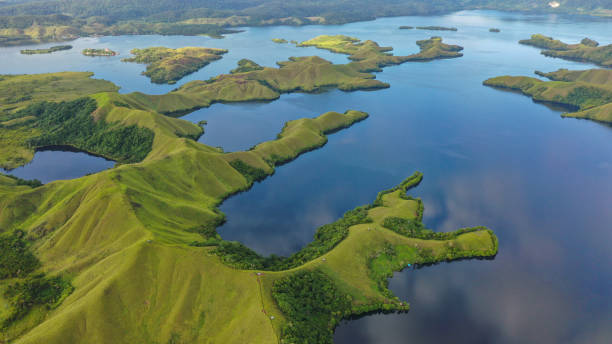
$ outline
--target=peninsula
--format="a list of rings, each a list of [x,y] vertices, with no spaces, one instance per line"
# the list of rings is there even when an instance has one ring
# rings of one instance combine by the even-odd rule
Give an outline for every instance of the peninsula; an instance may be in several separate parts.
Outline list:
[[[434,232],[422,225],[423,201],[405,195],[407,190],[418,185],[424,176],[417,172],[393,188],[380,192],[372,203],[347,212],[342,218],[317,230],[313,241],[290,257],[262,257],[240,243],[225,241],[215,230],[226,218],[216,207],[226,198],[273,174],[277,167],[326,144],[328,135],[367,119],[369,114],[360,111],[332,112],[288,122],[275,140],[264,142],[247,151],[226,153],[195,141],[204,131],[199,125],[161,113],[175,114],[218,101],[246,101],[259,98],[275,99],[281,92],[312,91],[331,86],[351,90],[386,86],[367,71],[420,58],[389,55],[390,48],[380,47],[374,42],[340,38],[320,37],[307,43],[349,54],[352,62],[337,66],[317,57],[294,58],[279,64],[279,68],[264,68],[246,59],[240,64],[247,69],[205,81],[194,81],[166,95],[120,94],[112,83],[91,78],[89,73],[58,73],[42,75],[1,76],[0,95],[13,101],[0,112],[0,142],[13,154],[0,157],[2,166],[25,164],[37,145],[68,145],[122,162],[114,168],[71,180],[60,180],[43,185],[25,183],[0,175],[0,306],[1,341],[65,343],[67,337],[76,342],[93,341],[121,343],[154,339],[162,343],[211,341],[225,343],[329,342],[339,320],[372,311],[407,311],[410,306],[387,290],[386,279],[408,265],[496,255],[498,248],[496,235],[482,226],[445,233]],[[419,44],[422,51],[448,49],[439,40]],[[25,88],[27,97],[17,98],[10,90]]]
[[[199,47],[188,47],[173,49],[162,47],[151,47],[153,48],[137,49],[130,50],[134,57],[121,59],[125,62],[131,62],[147,64],[146,70],[143,74],[150,78],[153,83],[164,84],[173,84],[185,76],[197,71],[214,61],[221,59],[223,54],[229,52],[224,49],[219,49]]]
[[[568,44],[540,34],[535,34],[529,39],[519,41],[519,43],[532,46],[539,48],[544,49],[541,53],[546,56],[559,58],[576,61],[593,63],[605,67],[612,67],[612,44],[600,47],[598,42],[588,38],[584,38],[580,43],[574,44]]]
[[[567,113],[562,114],[563,117],[569,117],[589,119],[601,122],[612,123],[612,70],[604,69],[595,69],[579,71],[570,71],[563,68],[555,72],[547,73],[537,72],[535,73],[553,81],[543,81],[537,78],[522,76],[503,76],[485,80],[484,85],[505,89],[517,90],[531,97],[537,101],[553,103],[566,106],[573,109]]]
[[[57,51],[68,50],[74,48],[70,45],[60,45],[58,46],[53,46],[49,48],[35,49],[28,49],[20,50],[21,55],[22,54],[28,55],[39,54],[49,54]]]

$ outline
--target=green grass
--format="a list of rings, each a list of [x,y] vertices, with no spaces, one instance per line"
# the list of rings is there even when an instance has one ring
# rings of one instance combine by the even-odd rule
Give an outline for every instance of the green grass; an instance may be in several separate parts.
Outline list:
[[[147,64],[146,70],[143,74],[150,78],[153,83],[163,84],[164,83],[173,84],[185,76],[197,71],[207,65],[211,62],[222,58],[223,54],[228,52],[224,49],[217,49],[197,47],[187,47],[176,49],[172,49],[164,47],[154,47],[142,49],[134,49],[130,52],[136,56],[123,59],[124,62],[134,62]]]
[[[488,79],[483,84],[500,88],[518,90],[538,101],[548,102],[575,107],[575,111],[562,114],[566,117],[585,118],[603,122],[612,123],[612,71],[603,69],[596,69],[580,71],[570,71],[563,69],[555,72],[549,73],[536,72],[537,74],[548,78],[553,81],[543,81],[539,79],[528,77],[520,77],[505,76]]]
[[[282,92],[319,90],[329,85],[350,89],[377,83],[371,74],[358,71],[373,64],[395,63],[393,57],[378,50],[377,57],[365,57],[367,64],[334,65],[316,57],[294,59],[280,64],[280,68],[268,68],[218,77],[209,81],[192,82],[167,95],[152,96],[136,93],[126,95],[89,85],[87,74],[81,76],[84,86],[95,89],[90,95],[98,107],[90,116],[114,126],[146,128],[154,133],[151,151],[143,160],[72,180],[55,181],[36,188],[18,184],[15,180],[0,175],[0,229],[7,234],[22,229],[31,242],[30,248],[42,265],[39,270],[50,276],[69,276],[74,290],[55,308],[35,307],[1,334],[0,340],[21,343],[56,343],[77,342],[100,343],[167,342],[278,343],[289,320],[279,308],[272,294],[275,281],[299,272],[318,269],[327,276],[339,293],[351,296],[350,314],[379,310],[406,310],[407,306],[379,289],[371,276],[367,260],[389,246],[416,245],[445,252],[452,241],[421,240],[400,235],[381,226],[387,216],[420,218],[422,203],[404,196],[399,192],[383,193],[381,205],[367,209],[367,216],[373,218],[373,223],[353,222],[343,227],[341,237],[322,235],[316,238],[325,248],[291,266],[291,270],[268,272],[259,276],[252,271],[228,267],[214,252],[215,248],[192,245],[212,239],[219,240],[213,230],[225,217],[216,207],[227,197],[250,187],[254,181],[274,172],[274,168],[326,143],[326,136],[366,118],[367,114],[358,111],[330,112],[317,117],[288,122],[276,140],[262,143],[247,151],[228,153],[193,141],[202,131],[202,127],[186,121],[162,115],[161,108],[173,113],[219,101],[241,101],[261,97],[274,98]],[[19,109],[52,96],[68,101],[78,98],[66,91],[53,89],[48,82],[32,92],[32,98],[15,104]],[[490,254],[494,248],[490,242],[472,240],[473,232],[456,237],[455,241],[468,242],[466,256]],[[0,135],[6,135],[7,149],[16,149],[12,142],[22,141],[40,133],[11,129],[22,128],[17,122],[0,128]],[[395,191],[412,186],[419,177],[401,184]],[[6,112],[5,121],[16,119],[14,110]],[[8,283],[0,280],[0,290]],[[0,304],[10,302],[2,296]]]
[[[599,46],[599,43],[588,38],[584,38],[579,44],[568,44],[540,34],[534,34],[530,39],[518,41],[519,43],[534,46],[543,49],[542,54],[546,56],[578,61],[595,63],[601,66],[608,67],[612,67],[612,44],[604,46]]]

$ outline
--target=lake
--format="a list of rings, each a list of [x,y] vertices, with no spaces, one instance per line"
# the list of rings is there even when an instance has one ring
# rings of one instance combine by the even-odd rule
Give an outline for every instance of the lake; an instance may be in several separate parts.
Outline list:
[[[207,120],[206,132],[199,141],[229,151],[248,149],[259,142],[274,139],[287,120],[316,116],[327,111],[363,110],[372,115],[366,120],[330,136],[327,145],[277,169],[276,174],[220,205],[228,220],[218,231],[224,239],[239,240],[260,253],[289,255],[311,241],[315,228],[338,218],[347,210],[372,201],[378,191],[392,187],[417,170],[425,174],[422,184],[408,193],[425,200],[425,225],[442,232],[469,226],[486,225],[499,236],[499,255],[493,260],[462,261],[398,273],[390,280],[390,290],[412,305],[408,314],[374,315],[343,323],[336,331],[335,343],[560,343],[607,343],[612,336],[612,249],[612,128],[591,121],[560,118],[562,110],[535,103],[526,96],[481,86],[486,78],[501,75],[533,75],[534,70],[585,69],[592,65],[544,57],[538,49],[516,43],[537,32],[574,43],[587,36],[604,44],[611,44],[612,21],[575,17],[529,15],[469,10],[445,16],[388,18],[339,26],[259,27],[218,40],[206,37],[174,37],[144,36],[85,38],[70,43],[76,48],[48,55],[19,56],[18,48],[0,48],[0,73],[36,73],[67,70],[94,71],[95,77],[110,80],[122,87],[121,92],[164,93],[191,80],[204,79],[233,69],[240,58],[248,58],[268,67],[291,56],[319,55],[336,63],[346,63],[346,57],[321,50],[271,43],[272,38],[303,40],[322,34],[345,34],[395,47],[397,56],[417,52],[416,40],[438,35],[465,48],[462,58],[388,67],[376,77],[392,85],[389,89],[367,92],[332,91],[319,94],[288,94],[271,103],[217,104],[184,116],[191,121]],[[141,74],[145,66],[118,61],[132,49],[163,45],[171,47],[194,45],[230,49],[228,55],[173,85],[153,85]],[[108,47],[121,53],[119,57],[93,59],[79,54],[84,47]],[[401,25],[457,26],[457,32],[396,29]],[[501,33],[489,33],[491,27],[501,28]]]

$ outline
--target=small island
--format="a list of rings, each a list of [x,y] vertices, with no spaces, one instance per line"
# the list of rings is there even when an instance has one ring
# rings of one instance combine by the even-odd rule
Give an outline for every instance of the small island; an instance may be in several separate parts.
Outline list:
[[[86,56],[108,56],[106,57],[114,56],[118,55],[118,53],[109,49],[110,48],[99,49],[87,48],[82,51],[82,54]]]
[[[414,27],[412,26],[400,26],[399,29],[402,30],[407,30],[414,29]]]
[[[540,53],[546,56],[560,58],[568,60],[594,63],[601,66],[608,67],[612,67],[612,44],[600,47],[597,41],[587,38],[582,39],[580,43],[574,44],[568,44],[550,37],[539,34],[535,34],[530,37],[532,38],[519,41],[520,44],[533,46],[544,50]]]
[[[496,33],[498,33],[502,31],[498,28],[491,28],[490,27],[489,32]]]
[[[70,45],[60,45],[58,46],[53,46],[49,48],[33,49],[24,49],[20,51],[20,53],[25,55],[44,54],[49,54],[57,51],[68,50],[74,48]]]
[[[458,29],[454,27],[433,26],[418,26],[415,28],[422,30],[444,31],[458,31]]]
[[[289,42],[285,39],[281,38],[274,38],[271,40],[275,43],[280,44],[285,44]]]
[[[185,76],[201,69],[213,61],[221,59],[223,54],[229,52],[224,49],[219,49],[199,47],[188,47],[176,49],[172,49],[164,47],[153,47],[144,49],[134,49],[130,52],[134,55],[134,57],[122,59],[123,62],[131,62],[147,64],[146,70],[143,74],[151,79],[151,82],[159,84],[173,84]]]

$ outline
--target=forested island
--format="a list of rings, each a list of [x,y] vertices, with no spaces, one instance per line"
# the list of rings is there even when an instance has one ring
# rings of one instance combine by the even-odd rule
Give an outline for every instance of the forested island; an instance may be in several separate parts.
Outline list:
[[[74,48],[70,45],[60,45],[58,46],[53,46],[49,48],[33,49],[28,49],[20,50],[21,55],[22,54],[28,55],[39,54],[49,54],[57,51],[68,50]]]
[[[221,59],[223,54],[228,52],[224,49],[219,49],[199,47],[188,47],[173,49],[162,47],[151,47],[153,48],[137,49],[130,50],[134,57],[121,59],[125,62],[143,63],[147,65],[146,70],[143,74],[150,78],[153,83],[164,84],[173,84],[185,76],[195,72],[206,66],[211,62]]]
[[[470,0],[458,2],[451,0],[409,0],[400,2],[388,0],[378,1],[355,0],[351,4],[351,11],[343,11],[344,1],[307,2],[292,0],[280,2],[272,0],[254,0],[247,3],[236,0],[225,1],[199,0],[183,3],[167,0],[148,2],[141,0],[122,1],[118,0],[102,1],[87,0],[75,1],[42,0],[0,6],[0,46],[22,45],[38,43],[66,41],[81,37],[99,35],[130,35],[141,34],[180,35],[207,35],[220,38],[225,34],[237,32],[230,27],[269,25],[339,24],[374,19],[379,17],[440,14],[463,10],[485,9],[539,13],[557,13],[602,16],[612,16],[612,12],[601,1],[573,0],[564,2],[563,6],[552,8],[546,1],[538,2],[527,0],[512,1]]]
[[[116,56],[118,53],[107,48],[101,49],[85,48],[87,49],[82,50],[82,54],[86,56],[105,56],[109,57],[112,56]]]
[[[571,71],[563,69],[554,72],[548,73],[536,72],[536,73],[553,81],[543,81],[537,78],[521,76],[505,76],[489,79],[484,82],[485,85],[506,89],[517,90],[532,97],[536,101],[558,104],[568,107],[572,110],[561,115],[565,117],[583,118],[612,124],[612,70],[604,69],[595,69],[579,71]]]
[[[568,44],[550,37],[539,34],[535,34],[529,39],[519,41],[521,44],[533,46],[538,48],[545,49],[541,53],[546,56],[584,62],[588,62],[600,65],[606,67],[612,67],[612,44],[600,47],[598,42],[588,38],[584,38],[580,43],[574,44]]]
[[[496,33],[498,33],[502,31],[498,28],[491,28],[490,27],[489,32]]]
[[[460,47],[447,45],[436,38],[420,41],[421,53],[408,56],[391,56],[391,48],[345,36],[321,36],[301,44],[349,54],[352,62],[337,66],[316,56],[296,58],[279,63],[279,68],[264,68],[249,60],[242,60],[232,74],[221,75],[208,81],[193,81],[165,95],[121,94],[113,83],[90,78],[92,73],[64,73],[1,76],[0,142],[4,148],[0,157],[0,166],[10,168],[26,164],[38,146],[67,145],[122,162],[118,167],[72,180],[61,180],[42,185],[0,175],[0,304],[6,306],[0,311],[1,341],[65,343],[67,338],[80,343],[95,338],[103,342],[147,341],[149,337],[165,343],[211,341],[227,343],[329,342],[339,320],[372,311],[406,311],[410,307],[387,290],[386,279],[409,264],[424,264],[459,259],[494,256],[498,251],[497,236],[481,226],[441,234],[423,226],[423,201],[405,195],[407,190],[418,185],[424,176],[417,172],[393,188],[380,192],[372,203],[349,211],[335,222],[319,227],[312,242],[289,257],[263,257],[241,244],[224,240],[215,230],[225,219],[217,207],[226,198],[273,174],[277,167],[326,144],[328,135],[369,118],[362,111],[328,112],[314,118],[304,118],[288,122],[276,138],[244,151],[227,153],[195,141],[204,131],[199,125],[162,114],[176,114],[221,101],[273,100],[283,93],[300,91],[313,92],[332,87],[348,90],[388,87],[370,73],[389,65],[458,55]],[[168,310],[177,307],[184,310],[179,318],[169,316]]]
[[[437,31],[458,31],[458,29],[454,27],[433,26],[417,26],[416,29],[424,30]]]

